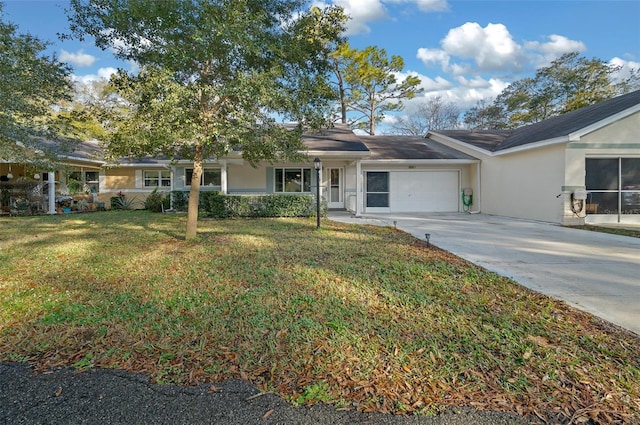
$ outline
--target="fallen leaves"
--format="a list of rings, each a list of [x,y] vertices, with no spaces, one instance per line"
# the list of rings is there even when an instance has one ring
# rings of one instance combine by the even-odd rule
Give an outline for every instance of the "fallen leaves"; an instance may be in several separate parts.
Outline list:
[[[638,338],[551,299],[529,291],[432,246],[390,229],[330,224],[319,234],[303,220],[208,221],[201,223],[202,241],[189,244],[171,237],[182,224],[180,216],[126,215],[134,223],[113,223],[112,215],[95,213],[91,231],[62,221],[38,230],[38,251],[28,244],[30,228],[14,221],[27,242],[13,244],[0,267],[0,276],[13,276],[0,301],[0,357],[29,359],[40,369],[73,365],[119,368],[146,374],[158,382],[193,385],[233,378],[250,380],[262,390],[255,398],[271,391],[292,400],[310,403],[326,400],[364,411],[433,414],[455,405],[513,412],[545,423],[640,423],[640,346]],[[73,226],[83,243],[75,246],[64,226]],[[208,385],[208,393],[221,391],[215,384]],[[265,420],[275,412],[267,410]]]

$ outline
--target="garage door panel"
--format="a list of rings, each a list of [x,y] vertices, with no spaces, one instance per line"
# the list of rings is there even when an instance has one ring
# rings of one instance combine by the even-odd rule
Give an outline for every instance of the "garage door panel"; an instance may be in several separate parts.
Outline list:
[[[390,208],[392,212],[454,212],[458,211],[459,172],[455,171],[429,171],[405,172],[390,172]]]

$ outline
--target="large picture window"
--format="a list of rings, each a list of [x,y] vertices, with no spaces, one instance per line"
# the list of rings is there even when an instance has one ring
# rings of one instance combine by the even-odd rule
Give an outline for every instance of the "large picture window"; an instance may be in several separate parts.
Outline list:
[[[171,172],[168,170],[145,170],[143,174],[144,187],[171,187]]]
[[[389,207],[389,172],[366,172],[366,207]]]
[[[598,214],[640,214],[640,158],[587,158],[586,163],[586,171],[585,182],[588,193],[587,203],[592,211],[597,211]]]
[[[292,193],[311,192],[311,168],[275,168],[275,186],[274,188],[275,192]]]
[[[217,168],[204,168],[203,171],[200,182],[201,186],[221,186],[221,170]],[[185,186],[190,186],[193,174],[193,169],[188,167],[185,171]]]

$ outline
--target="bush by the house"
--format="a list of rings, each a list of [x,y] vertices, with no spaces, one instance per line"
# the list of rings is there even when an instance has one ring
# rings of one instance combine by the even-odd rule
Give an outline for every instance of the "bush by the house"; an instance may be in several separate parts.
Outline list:
[[[146,198],[144,203],[145,209],[154,212],[161,212],[170,208],[170,198],[164,194],[159,192],[155,188],[152,193]]]
[[[257,196],[237,195],[224,195],[217,192],[202,192],[200,196],[200,211],[206,216],[218,218],[259,217],[301,217],[316,216],[316,205],[314,197],[307,195],[283,194],[274,194]],[[326,214],[326,204],[322,203],[321,214]]]

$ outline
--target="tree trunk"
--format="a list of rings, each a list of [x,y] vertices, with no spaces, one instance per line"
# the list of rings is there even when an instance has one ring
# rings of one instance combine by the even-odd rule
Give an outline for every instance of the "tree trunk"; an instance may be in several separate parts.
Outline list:
[[[203,168],[203,151],[202,146],[196,144],[194,155],[193,172],[192,176],[188,202],[187,221],[185,239],[191,240],[197,237],[197,228],[199,200],[200,185]]]

